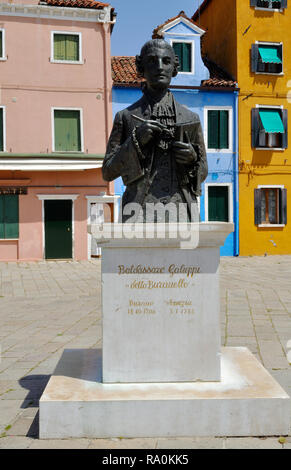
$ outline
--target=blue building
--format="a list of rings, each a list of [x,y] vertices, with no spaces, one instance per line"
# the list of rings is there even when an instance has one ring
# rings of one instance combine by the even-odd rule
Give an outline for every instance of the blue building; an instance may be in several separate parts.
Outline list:
[[[207,178],[203,184],[200,200],[200,215],[201,221],[216,221],[235,222],[235,231],[227,237],[224,245],[221,249],[221,256],[234,256],[239,255],[238,218],[238,131],[237,122],[238,90],[236,82],[223,70],[206,57],[201,57],[201,49],[200,44],[204,31],[182,12],[158,27],[153,32],[153,38],[163,38],[172,45],[180,60],[180,69],[178,75],[171,82],[171,90],[178,101],[199,115],[202,124],[207,152],[209,172]],[[137,76],[134,57],[112,57],[113,82],[114,82],[112,97],[114,115],[120,110],[125,108],[141,97],[141,78]],[[123,195],[124,189],[121,178],[115,181],[116,195]]]

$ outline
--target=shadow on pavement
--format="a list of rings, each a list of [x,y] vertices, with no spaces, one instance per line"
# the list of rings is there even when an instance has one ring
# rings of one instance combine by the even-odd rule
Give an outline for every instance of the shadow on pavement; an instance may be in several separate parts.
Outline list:
[[[21,387],[27,389],[28,393],[26,397],[21,406],[21,408],[38,407],[39,405],[39,400],[42,395],[49,380],[51,376],[49,375],[29,375],[20,379],[19,383]],[[39,436],[39,411],[38,411],[25,437],[38,438]]]

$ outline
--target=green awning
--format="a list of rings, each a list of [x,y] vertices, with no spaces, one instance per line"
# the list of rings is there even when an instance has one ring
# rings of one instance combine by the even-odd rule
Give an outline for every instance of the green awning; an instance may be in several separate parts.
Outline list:
[[[259,114],[262,122],[263,127],[266,133],[283,133],[285,132],[284,127],[282,120],[280,111],[269,109],[271,110],[259,110]]]
[[[278,48],[276,47],[267,47],[263,46],[259,47],[259,52],[263,63],[275,63],[279,64],[283,62],[282,61],[278,54]]]

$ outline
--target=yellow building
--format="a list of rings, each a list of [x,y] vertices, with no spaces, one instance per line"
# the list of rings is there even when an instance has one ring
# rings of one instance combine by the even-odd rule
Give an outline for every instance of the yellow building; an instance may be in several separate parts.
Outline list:
[[[291,223],[287,223],[287,213],[291,207],[291,141],[288,147],[288,111],[291,107],[291,4],[287,5],[287,0],[276,1],[268,0],[205,0],[193,16],[194,21],[207,30],[203,40],[203,53],[231,74],[237,82],[240,90],[239,101],[239,213],[240,255],[286,254],[291,253]]]

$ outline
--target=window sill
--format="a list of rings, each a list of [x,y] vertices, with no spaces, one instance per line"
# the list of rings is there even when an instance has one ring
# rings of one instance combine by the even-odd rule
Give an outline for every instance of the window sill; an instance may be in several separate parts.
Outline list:
[[[282,151],[282,152],[286,150],[285,148],[265,147],[267,148],[263,147],[256,147],[255,150],[262,150],[277,151]]]
[[[208,153],[232,153],[232,150],[228,148],[229,149],[211,149],[207,148],[206,151]]]
[[[284,72],[279,73],[263,72],[255,72],[256,75],[264,75],[279,76],[284,76]]]
[[[259,7],[255,7],[255,10],[276,12],[282,12],[285,10],[283,9],[277,9],[269,8]]]
[[[258,227],[261,228],[280,228],[285,227],[285,224],[259,224]]]
[[[0,244],[1,242],[14,241],[19,241],[19,238],[0,238]]]
[[[55,60],[50,58],[50,63],[61,64],[78,65],[84,65],[84,61],[73,61],[59,60]]]
[[[81,154],[85,154],[85,152],[83,151],[77,151],[71,150],[67,151],[59,150],[53,150],[52,153],[55,154],[65,154],[63,155],[72,154],[78,154],[76,155]]]

